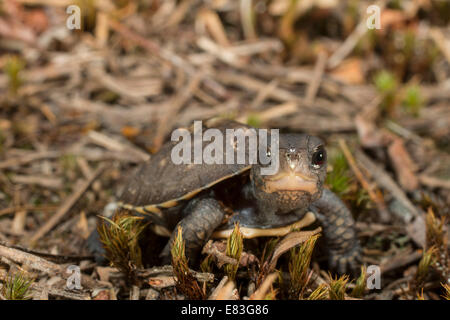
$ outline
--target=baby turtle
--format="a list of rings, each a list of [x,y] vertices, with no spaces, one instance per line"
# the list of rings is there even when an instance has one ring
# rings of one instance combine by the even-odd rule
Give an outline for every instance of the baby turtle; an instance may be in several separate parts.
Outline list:
[[[168,142],[130,178],[120,198],[119,207],[140,214],[147,215],[152,222],[151,226],[157,234],[171,237],[161,255],[167,261],[170,256],[170,246],[176,234],[176,226],[181,226],[186,246],[186,254],[193,261],[199,256],[201,249],[208,239],[228,237],[237,221],[245,238],[268,236],[283,236],[291,231],[311,224],[317,219],[323,227],[323,235],[326,241],[330,267],[340,273],[355,272],[360,266],[360,248],[354,226],[354,219],[345,204],[331,191],[323,187],[326,176],[327,159],[323,141],[317,137],[305,134],[279,134],[279,164],[277,172],[272,175],[261,175],[261,169],[265,165],[258,163],[249,165],[247,160],[244,164],[175,164],[171,157],[176,142]],[[246,130],[251,127],[237,122],[227,120],[207,122],[202,130],[214,127],[225,135],[226,129],[241,129]],[[209,143],[203,142],[204,147]]]

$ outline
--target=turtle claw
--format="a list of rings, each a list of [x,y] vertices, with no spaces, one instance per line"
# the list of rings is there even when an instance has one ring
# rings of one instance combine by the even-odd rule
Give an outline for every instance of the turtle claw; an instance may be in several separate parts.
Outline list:
[[[359,244],[356,243],[353,247],[345,251],[339,250],[330,250],[329,255],[329,267],[333,270],[342,275],[345,274],[349,274],[353,276],[357,276],[359,274],[361,265],[362,265],[361,250]]]
[[[222,221],[225,214],[219,202],[212,198],[205,198],[192,199],[185,209],[185,217],[179,222],[177,226],[182,228],[182,235],[185,242],[185,252],[186,256],[192,263],[197,264],[202,247],[209,238],[214,230],[219,226]],[[172,245],[177,235],[178,230],[175,228],[168,242],[160,255],[164,263],[171,263],[171,251]]]

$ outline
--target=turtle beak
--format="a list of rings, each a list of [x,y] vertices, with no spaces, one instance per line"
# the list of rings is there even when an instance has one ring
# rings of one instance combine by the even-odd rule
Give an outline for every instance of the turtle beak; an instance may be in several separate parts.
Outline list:
[[[317,177],[308,175],[306,174],[307,170],[302,164],[302,157],[296,149],[293,148],[286,151],[282,160],[279,172],[274,175],[263,177],[264,182],[262,187],[264,191],[269,193],[276,192],[291,191],[308,193],[312,195],[318,192],[318,188]]]
[[[299,159],[298,158],[294,158],[288,157],[287,159],[287,163],[290,170],[293,172],[295,171],[299,163]]]
[[[287,191],[294,191],[305,192],[311,194],[315,194],[318,190],[317,184],[317,180],[311,177],[309,177],[293,170],[290,170],[290,172],[283,172],[273,176],[265,178],[265,182],[264,187],[265,191],[270,193],[274,192]]]

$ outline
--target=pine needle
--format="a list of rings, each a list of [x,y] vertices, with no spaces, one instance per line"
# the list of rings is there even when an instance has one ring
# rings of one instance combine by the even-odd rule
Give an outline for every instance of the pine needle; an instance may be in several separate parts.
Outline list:
[[[27,300],[31,299],[30,288],[34,281],[34,279],[29,277],[23,272],[19,271],[14,274],[10,274],[8,275],[3,287],[1,289],[1,294],[8,300]]]
[[[433,211],[431,207],[430,207],[426,216],[426,244],[428,248],[434,247],[436,250],[435,256],[436,256],[433,266],[437,272],[439,272],[441,278],[445,281],[450,278],[450,272],[448,262],[449,261],[447,240],[448,238],[444,227],[446,223],[444,217],[440,219],[436,218]]]
[[[437,250],[434,246],[425,251],[419,263],[416,273],[414,277],[412,289],[417,292],[424,289],[423,287],[430,273],[430,268],[436,261],[436,254]]]
[[[326,300],[328,296],[328,288],[326,284],[321,284],[305,299],[308,300]]]
[[[126,275],[128,280],[133,281],[137,281],[136,271],[142,267],[142,263],[141,250],[139,246],[139,237],[147,224],[141,223],[142,219],[141,217],[130,216],[123,214],[116,214],[112,219],[112,220],[105,217],[101,217],[105,220],[98,228],[100,239],[104,246],[106,254],[106,258],[110,261],[111,265],[117,268]]]
[[[443,218],[440,220],[436,218],[434,213],[431,207],[428,210],[426,217],[426,239],[427,247],[431,247],[434,246],[439,249],[444,247],[445,243],[445,238],[444,225],[445,223]]]
[[[203,260],[200,265],[200,270],[205,273],[211,273],[212,271],[214,259],[213,258],[211,255],[207,255]]]
[[[424,294],[423,292],[423,288],[422,288],[420,293],[417,293],[417,300],[425,300]]]
[[[243,251],[243,236],[241,232],[239,227],[239,223],[236,223],[233,231],[230,236],[227,240],[226,255],[230,257],[235,259],[239,262],[241,255]],[[239,267],[239,263],[235,265],[231,264],[225,264],[225,271],[227,274],[228,278],[234,281],[237,271]]]
[[[299,249],[293,248],[291,249],[291,253],[289,265],[289,271],[291,279],[290,283],[289,292],[289,296],[293,299],[298,299],[302,298],[303,293],[306,288],[308,280],[308,270],[310,263],[312,254],[314,247],[319,235],[314,235],[306,241],[300,245]]]
[[[185,254],[185,242],[182,235],[182,227],[178,226],[176,239],[175,237],[171,248],[172,262],[174,273],[177,279],[176,284],[176,288],[189,299],[198,300],[205,299],[205,292],[201,289],[199,284],[191,272],[188,265],[188,261]]]
[[[349,280],[349,279],[348,275],[344,275],[338,278],[333,278],[330,274],[330,278],[331,280],[329,286],[328,292],[330,301],[331,300],[345,300],[345,293],[347,284]]]
[[[361,268],[361,273],[357,280],[354,288],[351,293],[351,296],[355,298],[359,298],[363,295],[366,288],[366,268],[367,267],[363,266]]]

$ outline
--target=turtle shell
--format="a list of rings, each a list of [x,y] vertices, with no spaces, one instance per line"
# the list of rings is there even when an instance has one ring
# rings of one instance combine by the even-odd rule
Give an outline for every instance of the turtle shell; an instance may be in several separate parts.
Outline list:
[[[242,164],[195,164],[175,164],[171,158],[172,148],[179,142],[168,142],[141,167],[130,179],[120,199],[120,206],[126,209],[135,211],[145,214],[155,214],[160,217],[163,215],[162,210],[166,208],[170,208],[178,205],[180,201],[189,199],[220,182],[242,173],[250,169],[251,165],[248,164],[248,148],[246,148],[246,163]],[[202,134],[206,129],[213,128],[220,130],[224,138],[224,145],[223,150],[226,150],[225,143],[231,143],[226,141],[226,129],[241,129],[246,130],[252,128],[248,126],[231,120],[217,120],[213,119],[203,123]],[[193,126],[188,130],[191,134],[191,146],[193,146]],[[203,149],[212,142],[208,141],[203,141]]]

